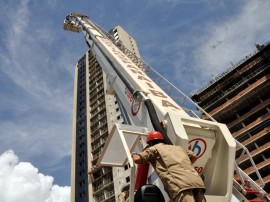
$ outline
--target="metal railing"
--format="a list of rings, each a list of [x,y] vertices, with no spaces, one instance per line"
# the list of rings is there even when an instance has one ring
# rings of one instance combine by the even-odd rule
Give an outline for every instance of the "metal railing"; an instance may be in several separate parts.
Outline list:
[[[221,93],[217,96],[215,97],[204,105],[204,108],[206,108],[210,106],[214,103],[222,98],[224,98],[230,93],[237,88],[246,83],[252,78],[254,77],[266,69],[270,67],[266,65],[265,65],[263,66],[262,66],[257,69],[246,77],[245,77],[235,84],[233,85],[229,88]]]
[[[200,93],[209,87],[218,80],[219,80],[224,77],[233,70],[235,69],[242,64],[259,52],[262,51],[257,49],[258,50],[256,50],[252,53],[247,56],[239,61],[235,64],[231,65],[233,66],[229,68],[225,71],[219,75],[217,76],[213,79],[206,85],[195,93],[198,94]],[[268,46],[270,43],[270,41],[267,42],[261,46],[265,47]]]
[[[260,182],[259,186],[264,189],[265,183],[262,178],[258,170],[248,149],[241,143],[235,139],[235,141],[239,147],[241,147],[243,150],[240,156],[244,155],[246,152],[246,154],[248,157],[251,163],[253,168],[255,168],[254,170]],[[237,172],[238,173],[241,180],[242,184],[244,184],[244,175],[245,173],[245,178],[247,174],[243,171],[237,166],[235,168]],[[236,163],[235,161],[235,165],[237,165],[237,161]]]

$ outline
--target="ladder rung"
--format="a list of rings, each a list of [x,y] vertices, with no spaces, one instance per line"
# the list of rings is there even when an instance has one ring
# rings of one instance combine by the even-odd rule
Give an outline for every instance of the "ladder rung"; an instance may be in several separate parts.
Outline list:
[[[241,183],[241,179],[239,178],[235,178],[235,180],[239,183]],[[246,182],[250,182],[249,181],[248,179],[244,179],[245,184]]]
[[[244,187],[244,189],[245,189],[247,194],[257,194],[255,195],[260,194],[260,191],[257,191],[253,189],[248,187]]]

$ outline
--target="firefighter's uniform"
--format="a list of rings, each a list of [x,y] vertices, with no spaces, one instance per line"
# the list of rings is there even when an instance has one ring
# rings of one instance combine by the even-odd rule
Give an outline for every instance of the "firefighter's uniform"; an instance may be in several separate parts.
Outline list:
[[[189,158],[192,154],[192,152],[183,148],[179,146],[169,145],[160,143],[155,145],[148,148],[139,154],[143,163],[150,162],[163,183],[165,189],[169,196],[171,200],[175,202],[180,201],[194,201],[193,196],[203,198],[197,201],[205,201],[203,194],[205,187],[203,182],[201,178],[192,166],[192,164]]]

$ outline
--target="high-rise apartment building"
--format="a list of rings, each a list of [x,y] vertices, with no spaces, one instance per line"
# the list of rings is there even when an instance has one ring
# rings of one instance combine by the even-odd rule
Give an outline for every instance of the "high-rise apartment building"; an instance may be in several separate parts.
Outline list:
[[[192,99],[216,120],[227,125],[234,138],[247,147],[260,173],[265,184],[264,190],[269,194],[270,192],[270,121],[270,42],[263,45],[256,45],[257,50],[253,53],[242,60],[237,64],[232,66],[230,69],[211,81],[210,83],[195,94],[193,94]],[[258,177],[254,169],[253,169],[246,153],[242,153],[244,150],[237,146],[236,161],[241,169],[245,171],[252,179],[259,183]]]
[[[96,164],[106,141],[108,134],[114,123],[124,123],[116,96],[106,94],[106,83],[103,71],[90,49],[89,49],[84,56],[79,60],[75,68],[74,95],[73,127],[72,138],[72,151],[71,174],[71,202],[103,202],[116,201],[118,195],[123,187],[127,186],[129,182],[129,166],[122,168],[101,167],[94,172],[89,174],[90,169]],[[131,37],[119,26],[117,26],[110,32],[118,43],[121,39],[121,44],[138,57],[140,57],[138,49],[135,40]]]
[[[140,54],[135,40],[120,26],[118,25],[113,29],[109,32],[112,36],[113,36],[117,43],[121,41],[122,44],[130,51],[136,56],[139,58],[140,58]]]

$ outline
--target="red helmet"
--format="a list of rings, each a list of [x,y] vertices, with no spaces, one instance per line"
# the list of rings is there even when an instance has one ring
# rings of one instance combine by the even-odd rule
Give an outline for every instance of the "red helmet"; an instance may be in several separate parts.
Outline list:
[[[153,131],[148,134],[146,142],[148,143],[153,140],[160,140],[164,141],[163,135],[159,132],[157,131]]]

